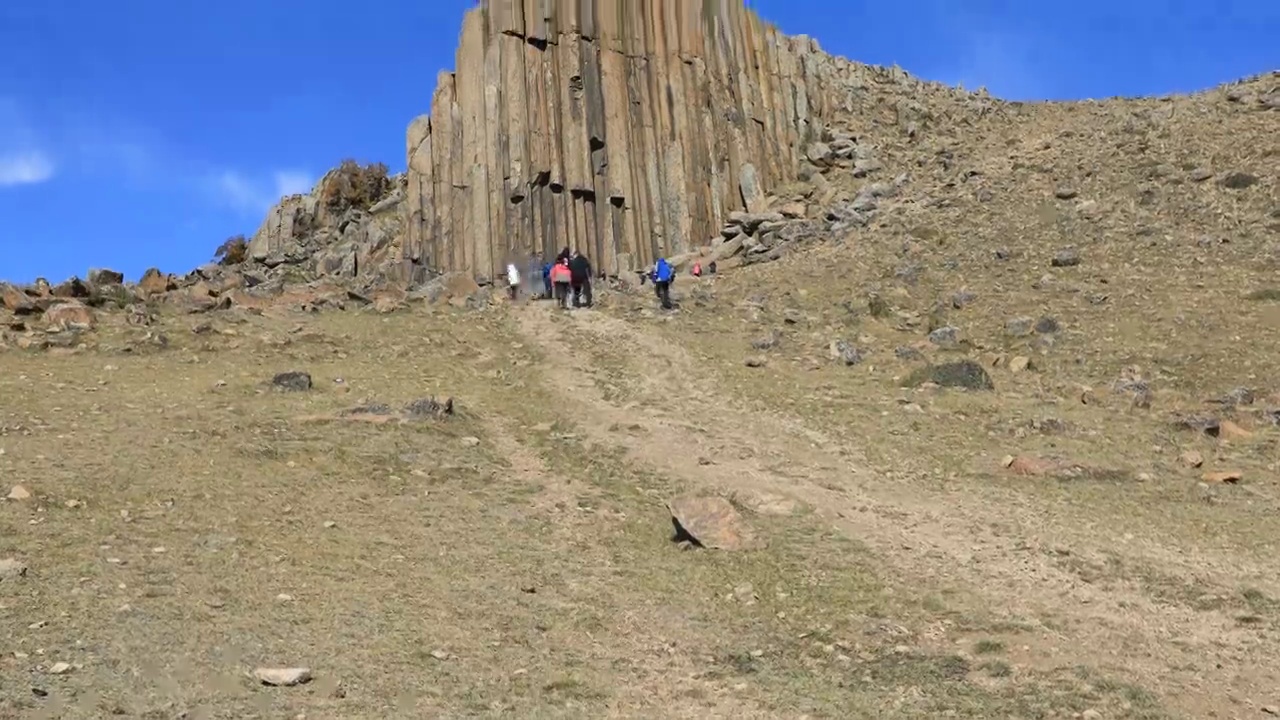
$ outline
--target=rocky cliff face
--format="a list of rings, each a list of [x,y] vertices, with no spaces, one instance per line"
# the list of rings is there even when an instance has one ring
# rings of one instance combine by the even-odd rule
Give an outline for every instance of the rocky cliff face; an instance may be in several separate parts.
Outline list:
[[[839,110],[852,110],[868,67],[823,53],[809,37],[786,37],[735,0],[618,2],[611,0],[486,0],[465,16],[454,72],[440,73],[429,113],[412,121],[407,134],[406,236],[400,253],[403,266],[469,271],[483,277],[497,272],[508,259],[573,246],[597,259],[597,266],[615,274],[651,262],[656,256],[685,252],[715,236],[734,210],[764,211],[765,191],[796,176],[808,142],[820,137],[825,121]]]
[[[404,234],[404,176],[387,177],[384,167],[362,167],[350,161],[325,174],[309,194],[286,197],[269,210],[266,218],[249,242],[247,255],[250,262],[278,274],[291,274],[298,279],[320,277],[354,278],[384,275],[399,255],[399,244]]]

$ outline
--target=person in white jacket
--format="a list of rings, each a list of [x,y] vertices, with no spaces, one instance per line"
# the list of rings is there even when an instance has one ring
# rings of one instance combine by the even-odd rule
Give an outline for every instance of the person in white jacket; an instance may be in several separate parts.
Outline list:
[[[508,293],[511,300],[515,301],[517,298],[520,280],[520,275],[515,263],[508,263],[506,270],[506,275],[508,286]]]

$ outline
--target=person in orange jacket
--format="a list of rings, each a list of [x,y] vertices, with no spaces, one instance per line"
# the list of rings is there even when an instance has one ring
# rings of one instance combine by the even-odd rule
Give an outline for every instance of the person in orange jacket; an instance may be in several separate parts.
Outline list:
[[[551,269],[550,278],[553,284],[555,300],[562,307],[567,309],[569,306],[572,275],[569,263],[569,257],[557,261]]]

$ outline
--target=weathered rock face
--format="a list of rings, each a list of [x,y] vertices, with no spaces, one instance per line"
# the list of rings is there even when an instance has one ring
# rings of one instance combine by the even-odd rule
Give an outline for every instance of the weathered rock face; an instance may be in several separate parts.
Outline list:
[[[386,178],[377,188],[359,188],[360,203],[344,200],[340,191],[351,183],[351,173],[360,173],[361,169],[338,168],[327,173],[309,194],[285,197],[269,210],[266,218],[248,244],[248,258],[252,264],[263,266],[274,274],[291,274],[300,278],[333,277],[355,278],[381,274],[393,270],[403,232],[403,177]]]
[[[407,268],[426,266],[493,277],[508,260],[570,247],[588,252],[602,269],[615,273],[651,262],[657,256],[684,252],[717,234],[732,211],[764,211],[765,191],[794,177],[809,141],[819,139],[824,120],[849,104],[861,66],[823,53],[809,37],[786,37],[746,9],[741,0],[656,0],[622,3],[611,0],[485,0],[465,16],[454,72],[440,73],[429,114],[412,120],[407,132],[407,232],[400,259]]]

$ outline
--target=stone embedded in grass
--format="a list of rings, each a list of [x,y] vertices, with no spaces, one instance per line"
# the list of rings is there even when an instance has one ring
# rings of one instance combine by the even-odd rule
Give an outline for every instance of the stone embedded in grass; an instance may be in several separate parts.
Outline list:
[[[965,290],[954,292],[951,298],[951,304],[954,309],[962,309],[972,303],[978,297],[975,293]]]
[[[1078,191],[1070,186],[1064,185],[1056,188],[1054,192],[1055,199],[1066,200],[1072,199],[1078,196]]]
[[[2,581],[25,577],[28,569],[27,565],[23,562],[14,558],[0,559],[0,581]]]
[[[928,336],[929,341],[933,344],[946,347],[958,344],[960,331],[957,327],[948,325],[936,329],[930,332]]]
[[[1239,484],[1243,478],[1243,474],[1238,471],[1230,470],[1232,471],[1218,471],[1205,473],[1202,477],[1203,482],[1211,484]]]
[[[1197,167],[1190,172],[1189,177],[1193,182],[1202,182],[1211,178],[1214,174],[1210,169],[1203,167]]]
[[[767,359],[760,356],[753,356],[745,358],[744,365],[749,368],[764,368],[767,364]]]
[[[673,540],[677,542],[689,542],[700,547],[730,551],[756,549],[763,546],[729,501],[719,496],[686,495],[671,500],[668,505],[675,531]]]
[[[1248,188],[1258,183],[1260,179],[1255,175],[1244,172],[1233,172],[1223,178],[1221,182],[1222,186],[1228,189],[1238,190]]]
[[[286,392],[298,392],[307,391],[311,389],[313,385],[311,376],[308,373],[300,371],[290,371],[275,375],[272,380],[272,386],[278,390]]]
[[[1079,266],[1082,261],[1079,251],[1074,248],[1064,248],[1056,253],[1051,262],[1051,266],[1061,268]]]
[[[305,668],[258,668],[253,671],[253,677],[264,685],[288,687],[304,684],[311,681],[312,677],[311,669]]]
[[[1042,335],[1053,334],[1061,331],[1061,325],[1056,319],[1050,316],[1044,316],[1035,322],[1034,328],[1035,332]]]
[[[32,496],[31,492],[25,487],[21,485],[15,485],[8,494],[6,499],[12,501],[22,501],[30,499]]]
[[[412,418],[441,418],[454,415],[454,401],[452,397],[448,398],[443,402],[438,401],[434,396],[412,401],[405,409],[406,414]]]
[[[972,360],[962,360],[938,365],[930,365],[913,371],[904,381],[904,385],[910,387],[919,387],[929,383],[942,387],[992,391],[996,388],[990,376],[980,363]]]
[[[832,359],[846,366],[851,366],[856,365],[862,362],[864,358],[863,353],[852,344],[844,340],[833,340],[829,346],[829,354]]]
[[[1035,326],[1035,322],[1032,318],[1026,317],[1016,317],[1005,322],[1005,331],[1009,336],[1016,337],[1025,337],[1031,335]]]

